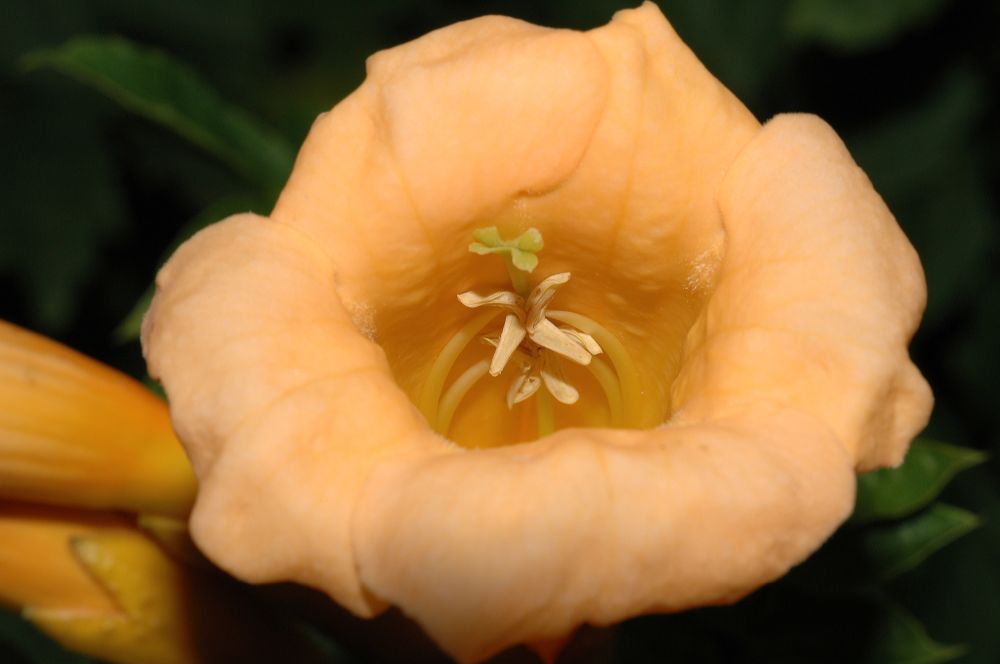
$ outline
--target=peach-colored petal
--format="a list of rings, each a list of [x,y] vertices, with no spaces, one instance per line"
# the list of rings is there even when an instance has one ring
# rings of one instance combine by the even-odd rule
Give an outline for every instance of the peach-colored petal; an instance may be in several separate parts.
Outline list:
[[[338,292],[358,323],[373,328],[402,388],[415,400],[442,344],[465,323],[465,313],[454,307],[454,294],[485,285],[505,287],[507,280],[501,262],[484,260],[465,251],[473,228],[496,223],[508,238],[535,224],[544,234],[546,271],[572,270],[575,280],[561,291],[559,309],[588,311],[628,343],[643,344],[649,361],[639,366],[642,391],[656,396],[643,422],[654,425],[670,416],[669,384],[679,365],[681,343],[707,294],[722,250],[722,225],[714,195],[725,169],[759,126],[747,109],[710,75],[674,32],[653,4],[619,13],[608,26],[586,33],[546,29],[505,18],[487,17],[454,25],[372,57],[367,83],[315,123],[271,217],[303,229],[331,255],[338,273]],[[503,408],[492,419],[500,441],[519,437]],[[476,408],[502,400],[500,384],[469,397]],[[603,401],[599,388],[585,388],[582,403],[591,410]],[[453,427],[458,438],[475,425],[460,415]]]
[[[732,165],[720,194],[720,205],[726,222],[727,250],[716,291],[689,337],[683,371],[674,385],[678,422],[692,422],[733,409],[743,411],[745,404],[767,400],[808,412],[827,423],[852,455],[859,471],[900,463],[913,437],[925,426],[932,402],[929,388],[905,351],[923,312],[926,293],[921,263],[892,216],[832,129],[816,116],[785,115],[772,120]]]
[[[580,623],[608,624],[639,613],[734,601],[780,574],[814,550],[851,511],[854,485],[851,459],[823,423],[799,412],[772,410],[764,403],[754,411],[696,425],[647,431],[565,430],[530,445],[400,459],[380,464],[369,479],[355,517],[354,545],[364,584],[417,619],[439,644],[460,661],[477,661],[514,643],[564,635]]]
[[[466,250],[472,230],[523,193],[548,191],[564,180],[578,163],[599,118],[605,98],[608,72],[600,54],[581,33],[543,28],[495,15],[458,24],[373,56],[368,63],[369,77],[363,86],[315,123],[271,217],[304,229],[328,251],[337,263],[339,292],[347,305],[376,312],[380,337],[405,336],[408,342],[386,347],[403,364],[414,362],[424,368],[430,348],[440,342],[442,329],[457,328],[461,315],[452,311],[454,294],[468,290],[474,282],[464,268],[472,263]],[[406,322],[411,313],[435,304],[443,316],[416,331]]]
[[[927,387],[904,353],[924,302],[920,264],[887,210],[831,130],[813,116],[782,116],[750,143],[729,172],[721,198],[729,243],[716,290],[691,337],[691,346],[677,385],[679,411],[667,428],[643,433],[565,431],[527,447],[381,464],[369,481],[355,523],[362,578],[374,592],[417,616],[432,635],[462,660],[474,660],[515,642],[556,636],[581,623],[606,624],[640,612],[732,601],[788,570],[827,537],[852,508],[852,467],[893,462],[924,423],[930,406]],[[405,547],[406,559],[392,555],[393,547]]]
[[[332,262],[313,242],[292,227],[248,214],[236,216],[203,231],[181,248],[158,275],[158,292],[142,327],[149,371],[167,386],[177,430],[187,447],[202,486],[192,521],[194,538],[213,560],[240,577],[255,581],[297,580],[321,586],[354,611],[368,615],[378,604],[367,597],[357,580],[349,540],[349,522],[356,494],[373,457],[403,442],[407,432],[423,425],[418,413],[393,382],[381,350],[357,330],[336,295]],[[379,412],[377,428],[368,419]]]

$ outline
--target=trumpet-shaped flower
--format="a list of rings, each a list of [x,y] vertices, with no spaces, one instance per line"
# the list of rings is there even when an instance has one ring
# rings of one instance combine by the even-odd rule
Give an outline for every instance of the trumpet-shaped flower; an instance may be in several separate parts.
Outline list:
[[[471,662],[518,642],[557,640],[582,623],[607,624],[638,614],[734,601],[803,560],[839,525],[853,506],[854,472],[898,463],[929,413],[931,393],[905,351],[925,304],[920,262],[887,209],[830,127],[811,115],[782,115],[762,126],[694,57],[651,3],[587,33],[547,29],[496,16],[464,22],[371,57],[365,84],[316,122],[270,218],[240,214],[205,230],[182,247],[162,270],[142,335],[149,368],[166,386],[176,427],[202,484],[191,522],[196,541],[215,562],[249,581],[295,580],[321,589],[360,616],[397,604],[452,655]],[[510,365],[520,368],[513,383],[489,376]],[[516,401],[535,389],[537,409]],[[556,311],[548,300],[561,281]]]

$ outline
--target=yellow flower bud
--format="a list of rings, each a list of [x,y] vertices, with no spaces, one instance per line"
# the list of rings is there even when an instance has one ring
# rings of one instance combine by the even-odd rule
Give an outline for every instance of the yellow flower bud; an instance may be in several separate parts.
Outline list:
[[[117,664],[183,664],[229,662],[321,661],[319,654],[305,637],[255,599],[248,591],[207,566],[193,566],[162,548],[124,517],[81,511],[0,503],[0,604],[18,609],[26,619],[67,648]]]

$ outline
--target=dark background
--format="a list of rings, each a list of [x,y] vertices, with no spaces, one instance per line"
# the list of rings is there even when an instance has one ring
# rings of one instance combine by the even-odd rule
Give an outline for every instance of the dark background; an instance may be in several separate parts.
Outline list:
[[[552,26],[586,28],[604,24],[621,4],[594,0],[531,2],[414,1],[332,2],[237,0],[0,0],[0,317],[43,333],[138,376],[144,375],[138,343],[117,341],[113,332],[147,288],[164,253],[186,223],[220,198],[247,193],[252,185],[217,160],[168,131],[126,111],[97,92],[51,70],[23,70],[23,55],[82,34],[116,34],[166,51],[195,68],[221,95],[298,145],[316,114],[330,107],[363,79],[365,56],[457,20],[498,12]],[[997,381],[1000,374],[1000,265],[998,251],[1000,172],[1000,3],[975,0],[664,0],[660,6],[698,57],[763,120],[783,110],[819,113],[839,131],[918,249],[928,274],[929,304],[924,324],[913,345],[913,355],[935,389],[937,404],[928,435],[994,453],[1000,449]],[[996,461],[964,473],[945,493],[949,501],[984,516],[985,525],[893,583],[893,591],[940,642],[970,644],[969,662],[1000,662],[1000,486]],[[834,623],[852,624],[859,616],[830,604],[818,609]]]

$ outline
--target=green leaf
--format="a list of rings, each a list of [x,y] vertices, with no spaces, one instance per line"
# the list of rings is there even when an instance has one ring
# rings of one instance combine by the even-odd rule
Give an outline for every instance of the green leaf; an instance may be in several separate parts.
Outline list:
[[[916,618],[893,603],[886,601],[881,603],[884,608],[880,613],[880,625],[875,637],[866,653],[865,661],[874,664],[941,664],[955,659],[966,653],[967,647],[960,645],[943,645],[930,638],[923,626]]]
[[[117,37],[84,36],[69,41],[57,48],[30,52],[22,61],[27,68],[52,68],[100,91],[135,113],[164,125],[225,162],[253,182],[270,191],[276,191],[287,177],[292,165],[293,152],[288,143],[262,126],[242,110],[227,104],[192,70],[163,52],[143,47]]]
[[[843,50],[857,51],[877,46],[890,40],[906,30],[929,21],[947,6],[947,0],[810,0],[795,0],[789,10],[787,22],[789,33],[804,40],[815,41]]]
[[[114,330],[113,335],[114,340],[120,343],[126,343],[138,339],[141,329],[142,320],[152,301],[155,291],[155,285],[151,284],[143,293],[130,311]]]
[[[1000,663],[1000,632],[997,628],[997,618],[1000,614],[1000,537],[1000,487],[991,468],[980,468],[962,478],[956,494],[960,493],[962,502],[983,519],[983,524],[973,532],[935,554],[921,565],[893,582],[893,592],[925,622],[933,634],[951,642],[964,642],[970,644],[972,652],[965,664]]]
[[[879,470],[858,477],[857,503],[852,519],[856,522],[867,522],[876,520],[897,518],[908,515],[930,503],[944,488],[958,472],[981,463],[986,459],[986,455],[978,450],[960,447],[926,439],[917,439],[913,444],[904,462],[899,468]]]
[[[916,567],[932,554],[979,526],[981,522],[976,515],[955,507],[938,503],[917,515],[901,522],[872,529],[864,535],[864,546],[873,573],[878,580],[885,581]]]
[[[33,328],[51,335],[64,334],[81,309],[81,292],[91,286],[95,271],[100,266],[108,247],[120,239],[125,226],[119,175],[102,139],[93,109],[73,91],[53,90],[32,86],[18,98],[4,98],[0,115],[0,143],[3,147],[0,162],[0,275],[16,277],[15,294],[24,298]]]
[[[204,210],[183,226],[164,254],[163,262],[176,251],[180,245],[205,227],[236,213],[250,211],[263,211],[266,207],[264,200],[257,195],[239,195],[222,199]],[[113,334],[114,339],[120,343],[128,342],[138,338],[142,321],[155,293],[155,285],[151,284],[115,330]]]

